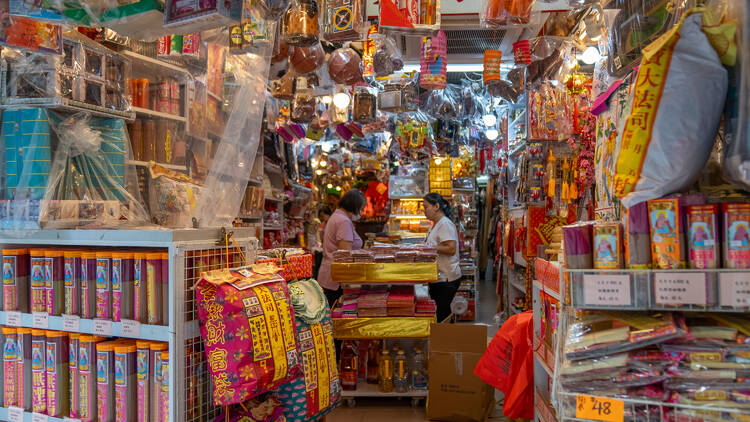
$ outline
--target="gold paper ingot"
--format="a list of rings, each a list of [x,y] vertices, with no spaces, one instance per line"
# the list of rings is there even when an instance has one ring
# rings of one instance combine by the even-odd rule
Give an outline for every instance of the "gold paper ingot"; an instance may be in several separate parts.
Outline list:
[[[334,282],[341,283],[382,283],[405,282],[433,282],[437,281],[438,275],[437,263],[428,263],[421,262],[417,263],[331,263],[331,278]]]
[[[425,317],[380,317],[378,318],[369,318],[333,319],[333,328],[334,338],[339,339],[371,339],[394,338],[425,338],[430,336],[430,324],[435,322],[435,318]]]

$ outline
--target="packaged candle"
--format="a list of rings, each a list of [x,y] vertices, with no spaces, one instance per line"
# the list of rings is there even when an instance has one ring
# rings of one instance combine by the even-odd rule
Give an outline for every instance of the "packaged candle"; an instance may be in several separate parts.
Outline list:
[[[32,367],[31,363],[32,349],[32,333],[30,328],[19,328],[17,330],[17,355],[18,359],[16,371],[17,375],[18,406],[27,411],[32,411]]]
[[[685,260],[683,236],[682,227],[683,229],[682,215],[680,211],[678,198],[666,198],[647,201],[649,216],[652,251],[652,259],[654,263],[654,267],[660,269],[673,269],[685,267]]]
[[[114,371],[115,393],[115,420],[126,422],[134,421],[136,417],[136,343],[130,342],[116,345],[114,349]]]
[[[46,335],[44,330],[32,330],[31,359],[32,381],[31,387],[32,389],[32,408],[33,412],[42,413],[46,413]]]
[[[64,252],[64,283],[65,291],[64,295],[65,299],[64,309],[64,313],[70,315],[79,315],[80,311],[81,283],[81,251],[71,250]]]
[[[33,249],[30,251],[31,303],[31,312],[46,312],[46,296],[44,272],[45,266],[45,250]]]
[[[112,252],[96,252],[96,318],[103,319],[112,319],[112,301],[111,278],[112,274],[111,267]]]
[[[688,242],[689,262],[690,268],[703,269],[710,269],[719,267],[720,255],[719,241],[717,241],[718,227],[718,204],[708,204],[706,205],[686,206],[686,215],[688,231]]]
[[[152,381],[148,377],[154,373],[149,371],[150,349],[151,341],[140,340],[136,342],[137,352],[137,375],[136,373],[137,393],[136,399],[137,407],[137,422],[149,422],[150,410],[149,406],[151,397],[149,392]]]
[[[159,387],[160,398],[159,403],[161,407],[160,417],[160,421],[169,422],[169,351],[164,351],[161,355],[161,363],[162,367],[161,374],[161,384]]]
[[[147,258],[146,273],[147,307],[147,324],[161,324],[161,311],[159,308],[161,304],[161,273],[161,253],[148,253],[146,257]]]
[[[66,332],[50,330],[46,332],[46,385],[47,415],[57,417],[61,417],[69,415],[70,392],[69,379],[69,367],[68,363],[69,353],[68,349],[69,344]]]
[[[594,250],[593,265],[594,269],[617,269],[622,268],[621,237],[621,227],[619,223],[613,222],[596,222],[593,226]]]
[[[741,269],[746,269],[750,268],[750,203],[725,203],[721,204],[722,214],[723,254],[724,268]]]
[[[133,306],[134,312],[134,319],[142,323],[147,323],[147,290],[146,286],[147,262],[146,253],[134,253],[134,268],[133,272],[134,286],[134,302]]]
[[[91,319],[96,317],[96,283],[97,261],[95,252],[82,252],[81,257],[81,300],[80,304],[81,310],[81,318]]]
[[[149,368],[150,373],[149,377],[151,384],[149,388],[150,398],[150,402],[149,406],[151,414],[151,421],[161,421],[161,409],[159,401],[159,396],[162,379],[162,352],[168,350],[168,344],[161,342],[154,342],[150,345]]]
[[[28,249],[3,249],[3,311],[17,311],[29,313],[29,273],[30,265]]]
[[[99,421],[110,421],[114,420],[115,413],[114,374],[114,351],[115,341],[100,342],[96,346],[96,372],[97,394],[97,415]]]
[[[161,276],[159,280],[161,284],[161,324],[165,325],[169,325],[169,257],[168,253],[164,252],[160,254],[160,261]]]
[[[625,266],[630,269],[647,269],[651,268],[651,243],[647,202],[641,202],[626,209],[626,217],[625,215],[626,227],[624,233],[624,252]]]
[[[563,227],[564,244],[566,268],[575,269],[589,269],[593,268],[592,246],[593,245],[592,232],[592,224],[587,222],[585,223],[579,223]]]
[[[81,335],[79,339],[78,368],[78,394],[77,417],[85,422],[95,421],[97,417],[97,381],[96,370],[97,360],[96,343],[101,340],[98,337],[89,335]]]
[[[2,377],[3,399],[3,407],[16,406],[18,398],[17,383],[18,352],[17,329],[10,327],[2,327],[3,343],[3,372]]]
[[[131,252],[114,252],[112,256],[112,317],[114,321],[119,321],[122,319],[133,319],[133,295],[134,283],[133,279],[134,261],[134,254]]]
[[[68,350],[69,356],[68,360],[69,368],[69,383],[70,399],[69,403],[70,411],[70,415],[73,419],[77,417],[78,399],[77,401],[78,393],[78,354],[80,345],[79,341],[80,335],[79,333],[69,333],[68,340],[69,338],[69,346]]]
[[[45,253],[45,265],[44,270],[46,310],[49,314],[58,316],[62,314],[64,307],[64,252],[61,250],[47,250]]]

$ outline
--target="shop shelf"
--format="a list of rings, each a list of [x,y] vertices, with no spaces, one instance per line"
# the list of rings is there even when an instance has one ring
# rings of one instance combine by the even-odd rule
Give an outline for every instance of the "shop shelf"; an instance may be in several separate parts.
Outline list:
[[[333,319],[333,330],[335,339],[374,339],[397,338],[425,338],[429,337],[430,331],[430,325],[435,322],[435,318],[431,317],[382,317],[378,318],[365,318]]]
[[[49,422],[63,422],[66,420],[62,418],[51,417],[44,415],[39,415],[42,417],[34,420],[34,414],[30,412],[24,412],[23,422],[32,422],[36,420],[43,420]],[[10,421],[9,414],[9,407],[0,407],[0,420],[5,421]]]
[[[420,390],[408,391],[403,393],[393,392],[385,393],[378,391],[378,386],[375,384],[368,384],[360,381],[357,385],[357,389],[352,391],[342,390],[341,394],[343,398],[352,397],[408,397],[412,398],[417,397],[427,397],[428,390]]]
[[[624,408],[624,420],[628,421],[651,422],[670,420],[699,421],[710,420],[743,420],[750,415],[750,409],[745,407],[725,408],[710,405],[710,401],[706,406],[700,406],[634,399],[616,399],[594,394],[593,396],[623,402]],[[595,419],[585,419],[576,417],[577,401],[580,394],[564,391],[560,391],[557,396],[560,421],[592,421]]]
[[[148,71],[155,72],[158,74],[162,74],[166,73],[187,78],[190,76],[189,72],[184,68],[167,62],[146,56],[130,51],[122,51],[121,54],[131,59],[133,63],[133,67],[137,67],[139,66],[147,68]]]
[[[96,331],[94,327],[95,320],[91,319],[80,319],[78,331],[64,327],[64,317],[60,316],[48,316],[48,327],[35,326],[33,313],[21,313],[21,327],[47,329],[60,331],[77,332],[88,334],[101,334]],[[140,324],[140,335],[133,336],[123,333],[122,326],[122,322],[111,322],[111,336],[118,337],[127,337],[157,341],[168,342],[173,334],[167,326]],[[0,321],[7,326],[7,312],[0,311]]]
[[[131,108],[137,115],[144,116],[161,119],[165,119],[172,120],[184,123],[188,120],[185,117],[169,113],[160,112],[152,110],[139,107],[131,106]]]
[[[372,284],[379,283],[383,284],[406,283],[427,283],[437,281],[438,275],[437,263],[420,263],[333,263],[331,266],[331,277],[333,281],[342,284]]]
[[[535,388],[535,420],[542,422],[557,422],[556,412],[555,411],[547,399],[545,399]]]
[[[750,310],[750,271],[733,269],[714,269],[710,270],[681,269],[677,270],[564,270],[568,277],[567,290],[571,306],[582,309],[702,311],[725,312],[745,312]]]
[[[165,168],[171,169],[179,171],[187,171],[187,167],[184,165],[179,165],[159,163],[155,163]],[[141,167],[147,167],[151,164],[150,162],[134,160],[128,160],[127,163],[128,164]]]
[[[557,301],[561,301],[561,296],[559,292],[543,284],[539,281],[537,280],[533,280],[533,283],[534,287],[541,291],[556,299]]]

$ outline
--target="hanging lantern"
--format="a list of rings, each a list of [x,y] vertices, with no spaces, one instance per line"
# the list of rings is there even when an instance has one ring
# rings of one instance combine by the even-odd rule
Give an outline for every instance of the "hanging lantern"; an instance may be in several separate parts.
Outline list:
[[[487,85],[501,80],[501,66],[502,50],[485,50],[484,55],[483,78],[484,84]]]

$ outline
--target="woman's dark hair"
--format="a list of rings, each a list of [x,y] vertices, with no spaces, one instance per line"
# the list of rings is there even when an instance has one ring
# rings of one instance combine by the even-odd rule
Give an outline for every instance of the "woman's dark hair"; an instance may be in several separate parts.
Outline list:
[[[318,211],[318,216],[319,218],[324,215],[326,215],[330,217],[332,214],[332,210],[327,206],[322,206]]]
[[[364,209],[367,204],[366,198],[364,196],[360,191],[356,189],[352,189],[345,193],[339,201],[338,207],[344,209],[344,210],[353,214],[358,214]]]
[[[440,211],[442,211],[447,217],[451,217],[452,210],[451,206],[440,194],[436,193],[429,193],[423,197],[423,199],[433,205],[439,206]]]

